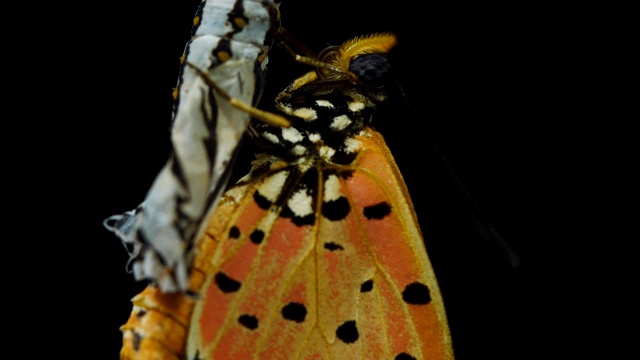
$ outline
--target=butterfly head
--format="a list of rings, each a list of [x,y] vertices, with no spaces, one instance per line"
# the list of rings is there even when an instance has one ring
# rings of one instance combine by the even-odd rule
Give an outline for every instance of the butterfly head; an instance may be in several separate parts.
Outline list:
[[[319,78],[332,80],[347,79],[354,83],[372,87],[383,87],[389,80],[391,67],[386,56],[391,49],[397,44],[397,40],[394,34],[388,33],[378,33],[349,40],[342,45],[329,47],[322,51],[319,56],[319,62],[329,65],[327,67],[319,66],[316,71]]]

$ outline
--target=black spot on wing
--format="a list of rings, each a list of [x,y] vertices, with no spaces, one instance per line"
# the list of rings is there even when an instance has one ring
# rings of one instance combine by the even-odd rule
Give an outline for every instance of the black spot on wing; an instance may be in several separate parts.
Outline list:
[[[345,219],[349,213],[351,209],[348,201],[343,195],[339,198],[328,202],[323,202],[322,207],[322,213],[324,217],[332,221],[339,221]]]
[[[364,293],[364,292],[368,292],[372,290],[373,288],[373,281],[374,280],[370,279],[361,284],[361,288],[360,291]]]
[[[393,359],[396,360],[416,360],[416,358],[407,353],[403,352],[399,354]]]
[[[355,320],[350,320],[352,321],[347,321],[342,324],[337,328],[336,333],[337,338],[347,344],[353,343],[359,339],[359,335]]]
[[[240,282],[227,276],[227,275],[222,272],[218,272],[214,279],[220,290],[224,293],[230,293],[235,292],[239,290],[241,286]]]
[[[344,250],[343,246],[340,245],[334,242],[327,242],[324,244],[324,248],[331,251],[342,250]]]
[[[302,217],[298,216],[295,216],[293,212],[287,204],[280,213],[280,217],[285,218],[289,218],[297,226],[313,225],[315,222],[315,214],[313,213]]]
[[[250,235],[250,240],[255,244],[260,244],[263,240],[265,236],[265,232],[259,229],[255,229]]]
[[[241,233],[238,227],[236,226],[234,226],[230,228],[229,233],[228,235],[230,239],[237,239],[240,237]]]
[[[307,313],[306,307],[302,304],[294,302],[290,302],[282,308],[281,312],[284,319],[297,322],[297,323],[301,323],[305,320]]]
[[[256,316],[251,315],[243,314],[245,315],[241,315],[238,319],[238,322],[245,327],[251,330],[256,330],[254,329],[258,328],[259,322]]]
[[[298,226],[313,225],[315,222],[315,214],[310,214],[308,215],[303,217],[299,217],[295,216],[291,219],[294,224]]]
[[[260,191],[255,191],[253,196],[255,201],[258,206],[259,207],[264,210],[268,210],[271,207],[272,203],[265,197],[258,192]]]
[[[431,302],[430,290],[427,286],[421,283],[417,282],[413,282],[405,287],[402,293],[403,300],[409,304],[419,305],[423,305],[427,304]]]
[[[384,201],[377,204],[372,205],[364,207],[363,213],[366,218],[370,220],[373,219],[381,219],[385,217],[390,214],[391,210],[391,206],[386,202]]]

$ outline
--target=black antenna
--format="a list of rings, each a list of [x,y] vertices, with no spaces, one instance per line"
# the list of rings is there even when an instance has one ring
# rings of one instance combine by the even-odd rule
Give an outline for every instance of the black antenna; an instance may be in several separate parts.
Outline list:
[[[427,133],[427,138],[430,144],[446,166],[450,175],[465,199],[470,211],[473,222],[477,230],[485,241],[492,242],[498,247],[505,256],[507,260],[512,267],[516,267],[520,266],[521,262],[520,258],[510,246],[506,242],[493,227],[485,214],[477,203],[472,195],[465,186],[455,170],[451,162],[445,154],[441,147],[437,144],[431,135]],[[412,115],[416,115],[415,110],[411,107],[407,97],[402,87],[396,78],[395,82],[403,100]]]

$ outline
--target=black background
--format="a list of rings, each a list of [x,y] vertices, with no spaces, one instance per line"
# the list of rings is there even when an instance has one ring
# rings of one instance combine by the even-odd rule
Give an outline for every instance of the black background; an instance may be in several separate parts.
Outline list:
[[[595,84],[591,44],[600,41],[599,27],[582,18],[580,10],[523,3],[491,6],[450,3],[285,0],[281,7],[282,25],[315,52],[353,37],[387,30],[397,34],[399,44],[390,57],[413,113],[400,101],[375,120],[393,153],[408,186],[445,302],[457,359],[500,359],[561,358],[586,349],[590,354],[599,344],[586,336],[610,332],[597,329],[594,320],[607,311],[582,305],[602,303],[601,274],[595,264],[598,242],[586,241],[594,223],[575,217],[575,209],[590,205],[596,197],[584,183],[607,160],[597,157],[597,147],[582,147],[586,131],[595,125],[585,119],[600,116],[604,106],[590,96]],[[125,272],[126,252],[116,237],[101,226],[102,219],[138,206],[168,156],[172,90],[178,76],[178,66],[199,0],[133,3],[124,1],[84,5],[85,19],[64,25],[69,32],[53,40],[66,50],[41,54],[64,62],[56,68],[61,78],[53,81],[35,74],[47,94],[62,99],[46,109],[52,118],[65,115],[70,121],[46,121],[52,128],[50,149],[64,149],[65,161],[49,175],[63,185],[37,189],[54,197],[41,207],[56,224],[43,233],[61,241],[43,240],[42,254],[55,264],[38,271],[45,286],[37,292],[51,299],[50,312],[56,315],[55,328],[73,327],[62,342],[72,358],[116,359],[122,342],[118,327],[125,322],[131,309],[130,299],[144,287]],[[522,266],[513,269],[495,245],[483,241],[473,226],[466,205],[441,158],[432,149],[426,135],[433,138],[453,164],[453,168],[504,240],[520,255]],[[274,48],[262,108],[268,109],[273,97],[291,81],[309,69]],[[248,170],[244,160],[238,163],[238,177]],[[247,141],[242,159],[250,159],[251,144]],[[57,164],[52,155],[45,151],[38,157]]]

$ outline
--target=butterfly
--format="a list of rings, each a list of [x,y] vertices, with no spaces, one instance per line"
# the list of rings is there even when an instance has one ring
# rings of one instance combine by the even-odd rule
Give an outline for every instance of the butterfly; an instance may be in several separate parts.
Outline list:
[[[108,217],[103,224],[119,237],[130,255],[129,264],[136,280],[146,280],[158,285],[163,292],[188,291],[188,278],[193,259],[195,242],[202,234],[210,216],[228,182],[232,167],[239,149],[239,144],[252,116],[283,126],[289,125],[285,119],[278,117],[263,117],[238,108],[238,104],[246,106],[257,103],[262,93],[268,61],[267,55],[280,26],[279,1],[271,0],[258,2],[246,0],[203,0],[196,13],[192,30],[192,38],[185,47],[180,74],[174,93],[174,104],[171,137],[172,152],[166,164],[158,174],[144,200],[136,209]]]
[[[196,261],[189,280],[194,293],[162,293],[158,287],[150,286],[134,297],[132,314],[123,328],[122,359],[391,359],[399,360],[453,359],[452,344],[443,301],[406,185],[383,136],[375,129],[373,121],[379,107],[387,101],[390,82],[390,65],[386,56],[398,42],[394,34],[378,33],[349,40],[322,53],[320,59],[309,61],[318,67],[296,79],[276,97],[275,109],[290,120],[291,127],[280,127],[261,122],[251,123],[249,132],[259,148],[249,172],[223,194],[204,234],[196,244]],[[386,121],[399,121],[403,119],[375,119]]]

